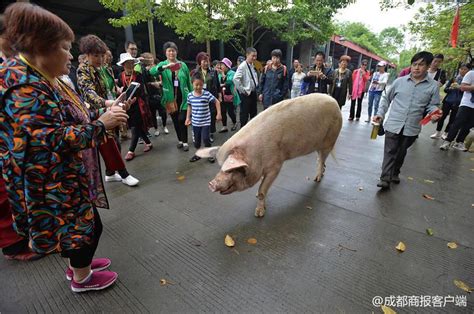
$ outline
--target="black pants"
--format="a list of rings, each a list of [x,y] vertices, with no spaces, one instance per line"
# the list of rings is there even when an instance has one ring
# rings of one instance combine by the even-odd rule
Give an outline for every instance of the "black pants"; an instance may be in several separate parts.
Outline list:
[[[224,102],[222,103],[221,104],[221,108],[222,122],[223,126],[227,126],[227,113],[231,119],[232,123],[235,124],[236,122],[236,116],[234,104],[231,102]]]
[[[357,100],[357,110],[355,116],[356,118],[360,118],[362,109],[362,102],[364,97],[364,93],[362,93],[360,97],[356,99],[351,99],[350,115],[349,118],[352,119],[354,118],[354,115],[356,103]]]
[[[240,113],[240,121],[241,127],[245,126],[246,123],[257,115],[257,95],[255,91],[254,91],[249,95],[240,94],[241,104],[240,103],[241,108]]]
[[[210,103],[209,105],[211,117],[210,133],[212,134],[216,132],[216,119],[217,111],[216,106],[214,103]]]
[[[159,105],[157,109],[160,117],[161,117],[163,127],[166,127],[167,123],[167,114],[166,110],[163,106]]]
[[[201,142],[203,142],[205,147],[211,147],[210,136],[210,126],[204,126],[202,127],[193,127],[194,139],[194,145],[197,150],[201,147]]]
[[[152,97],[149,98],[149,106],[151,114],[152,120],[152,126],[156,129],[158,128],[157,115],[158,108],[162,106],[161,105],[160,101],[156,98],[152,96]]]
[[[384,155],[382,167],[382,173],[380,179],[384,181],[390,182],[392,177],[399,174],[409,147],[415,142],[417,136],[407,136],[403,135],[403,128],[399,135],[397,134],[386,131],[385,136],[384,151]]]
[[[186,111],[182,110],[180,110],[171,114],[171,116],[177,136],[179,142],[187,143],[188,141],[188,137],[187,126],[185,125],[186,117]]]
[[[118,127],[114,132],[114,139],[118,147],[118,150],[121,151],[121,145],[119,133]],[[119,170],[117,171],[121,177],[121,178],[125,178],[129,176],[129,174],[126,168],[125,169]],[[110,169],[106,169],[105,172],[107,176],[111,176],[115,174],[115,171],[109,170]]]
[[[456,142],[463,143],[470,131],[470,128],[474,127],[474,109],[466,106],[460,106],[455,119],[454,123],[450,129],[446,140],[452,142],[456,137]]]
[[[448,133],[450,128],[453,124],[457,113],[459,108],[459,104],[455,104],[444,102],[442,108],[443,114],[439,121],[438,120],[436,131],[441,131],[443,127],[444,122],[449,114],[449,118],[448,123],[445,129],[445,132]]]
[[[147,135],[147,132],[144,131],[142,127],[133,126],[135,127],[131,127],[132,138],[131,141],[129,148],[130,153],[131,152],[134,152],[138,143],[139,139],[141,137],[146,144],[151,144],[151,142]]]
[[[61,253],[62,257],[69,258],[71,267],[76,268],[83,268],[89,266],[91,263],[99,242],[100,237],[102,233],[103,227],[100,216],[97,210],[94,205],[93,209],[94,215],[94,229],[93,240],[91,244],[85,245],[79,249],[73,249],[64,251]]]

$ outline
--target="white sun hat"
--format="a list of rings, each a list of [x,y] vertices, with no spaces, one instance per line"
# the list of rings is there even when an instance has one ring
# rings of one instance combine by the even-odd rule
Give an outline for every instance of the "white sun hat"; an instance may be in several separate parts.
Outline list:
[[[134,61],[135,64],[139,62],[139,60],[135,58],[134,58],[129,54],[131,53],[121,53],[120,56],[120,61],[118,62],[117,63],[118,66],[123,66],[123,63],[127,61]]]

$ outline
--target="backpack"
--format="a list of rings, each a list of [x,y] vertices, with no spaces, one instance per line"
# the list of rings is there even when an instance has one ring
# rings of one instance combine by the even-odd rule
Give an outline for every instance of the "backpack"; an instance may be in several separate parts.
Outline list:
[[[287,75],[287,69],[286,65],[283,65],[282,63],[283,68],[284,68],[283,72],[283,76],[286,77]],[[264,73],[266,73],[268,69],[268,68],[267,64],[264,68]]]

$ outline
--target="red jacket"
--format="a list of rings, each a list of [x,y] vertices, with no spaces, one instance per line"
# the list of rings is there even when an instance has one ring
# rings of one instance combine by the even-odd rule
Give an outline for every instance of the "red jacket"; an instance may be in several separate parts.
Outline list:
[[[360,69],[357,69],[353,71],[352,76],[352,85],[353,83],[352,90],[352,99],[355,99],[359,97],[356,97],[357,91],[356,80],[359,75],[359,73]],[[367,83],[370,78],[370,72],[366,70],[364,75],[362,75],[362,84],[363,88],[362,92],[365,92],[365,89],[367,85]]]

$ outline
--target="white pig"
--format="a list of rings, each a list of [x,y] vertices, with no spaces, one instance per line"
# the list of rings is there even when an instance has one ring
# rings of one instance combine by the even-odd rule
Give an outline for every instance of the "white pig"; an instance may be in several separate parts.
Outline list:
[[[217,157],[221,170],[209,184],[210,190],[224,195],[237,191],[242,191],[253,186],[262,179],[257,196],[257,206],[255,212],[255,217],[263,217],[265,213],[265,198],[270,187],[279,173],[284,161],[318,151],[319,157],[316,173],[315,181],[320,182],[325,170],[325,162],[329,154],[333,149],[341,129],[342,123],[342,117],[338,104],[332,97],[322,94],[310,94],[281,102],[260,113],[221,146],[202,149],[196,153],[201,157]]]

